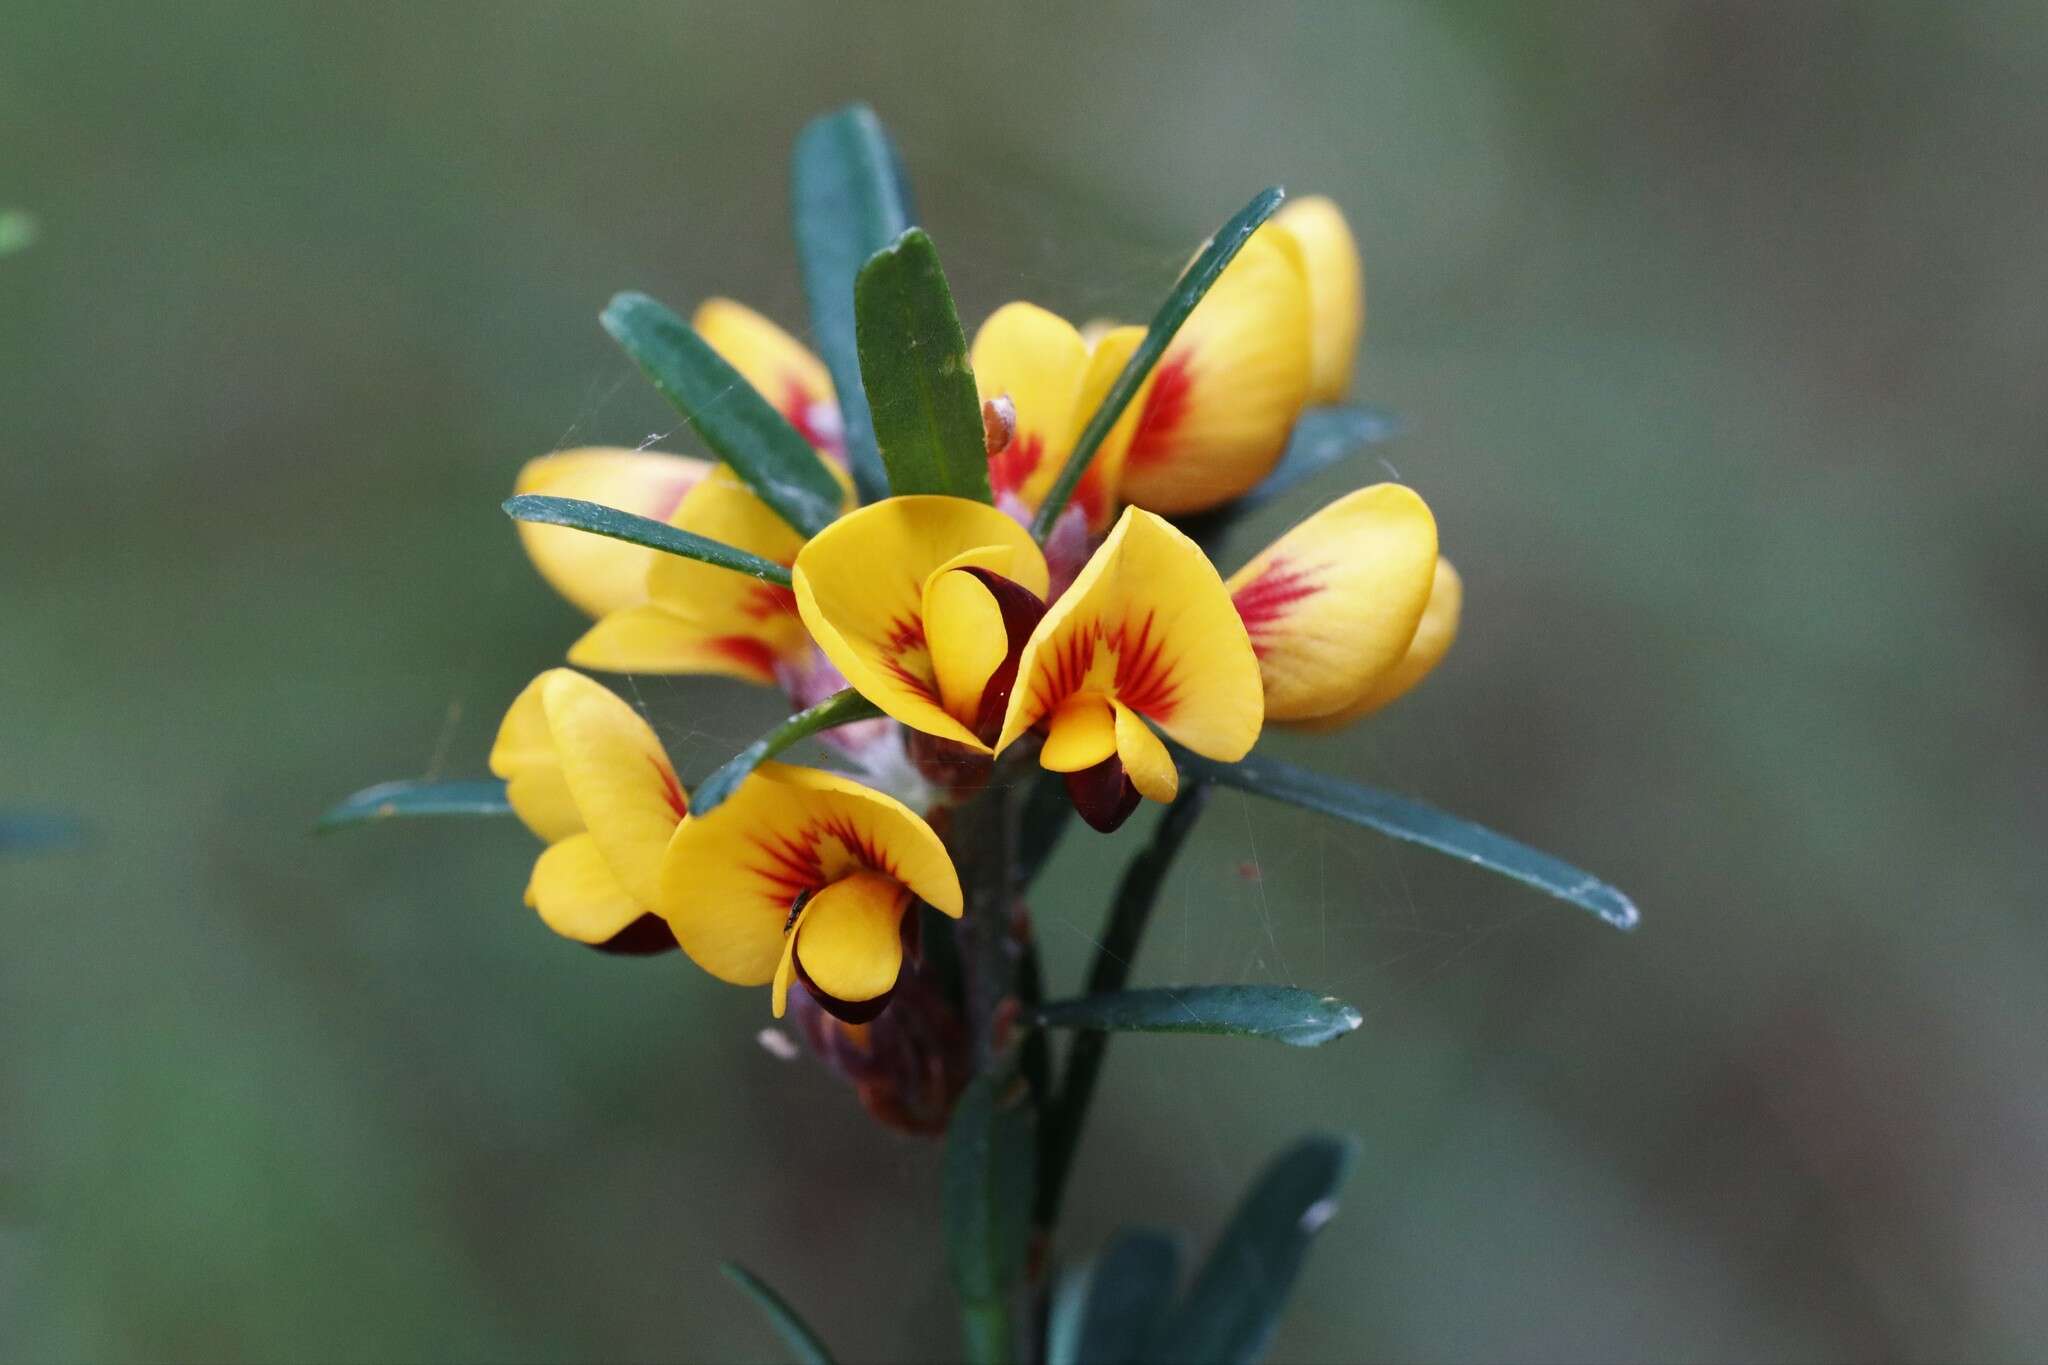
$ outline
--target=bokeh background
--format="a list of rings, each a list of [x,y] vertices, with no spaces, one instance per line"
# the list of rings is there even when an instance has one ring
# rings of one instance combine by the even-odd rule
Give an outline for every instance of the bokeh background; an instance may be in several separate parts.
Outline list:
[[[767,1002],[663,960],[625,963],[565,947],[518,904],[533,844],[512,824],[396,827],[309,839],[324,804],[375,779],[478,772],[500,709],[578,626],[525,566],[497,505],[522,459],[567,443],[635,443],[679,425],[594,324],[613,289],[640,287],[683,307],[722,291],[802,326],[785,213],[787,144],[811,114],[864,97],[897,132],[969,323],[1014,296],[1077,315],[1145,316],[1195,241],[1266,182],[1333,194],[1365,239],[1372,298],[1359,392],[1411,421],[1386,458],[1431,500],[1469,587],[1464,639],[1427,689],[1312,758],[1517,833],[1629,888],[1646,916],[1632,937],[1503,882],[1359,832],[1225,794],[1169,888],[1138,979],[1294,981],[1358,1001],[1367,1027],[1317,1053],[1204,1040],[1123,1039],[1113,1051],[1064,1246],[1084,1253],[1125,1221],[1179,1226],[1199,1246],[1267,1156],[1307,1127],[1356,1132],[1364,1154],[1273,1352],[1279,1360],[2039,1359],[2048,1352],[2048,943],[2043,927],[2048,215],[2048,11],[2036,4],[871,7],[9,3],[0,50],[0,203],[36,213],[43,238],[0,268],[0,806],[75,812],[85,844],[0,866],[0,1356],[25,1360],[756,1359],[779,1348],[714,1265],[737,1255],[786,1290],[849,1359],[932,1359],[956,1341],[935,1231],[937,1149],[875,1129],[823,1074],[757,1044]],[[1054,982],[1074,983],[1137,821],[1116,840],[1070,838],[1036,900]],[[774,715],[771,699],[731,684],[641,680],[633,692],[696,777]],[[1240,537],[1240,555],[1346,479],[1332,473]]]

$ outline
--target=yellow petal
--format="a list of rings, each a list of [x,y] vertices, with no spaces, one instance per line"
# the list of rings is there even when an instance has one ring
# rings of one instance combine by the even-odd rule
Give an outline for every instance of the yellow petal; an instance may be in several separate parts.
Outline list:
[[[1178,793],[1177,770],[1164,744],[1137,713],[1127,706],[1118,703],[1115,707],[1114,741],[1117,754],[1126,774],[1142,796],[1154,801],[1171,802]]]
[[[924,495],[890,498],[840,518],[805,545],[794,560],[793,577],[799,612],[815,643],[856,689],[897,721],[924,732],[982,749],[969,728],[944,709],[925,634],[923,595],[933,573],[969,552],[994,548],[997,561],[980,563],[1042,596],[1048,583],[1044,558],[1023,527],[991,506],[957,498]]]
[[[597,847],[627,893],[651,908],[659,899],[661,863],[667,844],[687,808],[683,792],[657,736],[633,707],[593,680],[568,670],[554,670],[548,677],[541,694],[563,775]]]
[[[759,639],[778,656],[801,651],[807,642],[789,590],[729,570],[680,556],[660,555],[648,573],[646,589],[650,601],[703,626],[711,636],[743,636]],[[728,467],[721,464],[685,496],[669,520],[678,528],[722,542],[784,566],[792,564],[803,544],[802,536],[786,524]]]
[[[646,913],[645,907],[623,888],[588,832],[561,840],[544,851],[537,860],[525,896],[526,904],[536,910],[545,924],[557,934],[593,946],[607,942]]]
[[[760,634],[718,634],[655,603],[617,610],[603,618],[571,646],[567,659],[576,666],[600,671],[640,674],[706,674],[733,677],[762,685],[774,683],[778,649]]]
[[[1397,663],[1373,681],[1361,696],[1340,712],[1305,722],[1305,728],[1321,731],[1336,728],[1385,707],[1419,684],[1443,659],[1456,638],[1462,606],[1462,580],[1449,561],[1439,557],[1427,606],[1406,652]]]
[[[1141,392],[1125,409],[1099,447],[1095,456],[1076,488],[1072,502],[1088,511],[1091,530],[1099,534],[1110,525],[1116,514],[1118,493],[1129,448],[1144,409],[1145,395]],[[1096,339],[1075,407],[1069,452],[1148,330],[1140,325],[1111,328]]]
[[[1125,513],[1065,594],[1050,608],[1024,648],[997,751],[1012,743],[1061,702],[1078,693],[1095,692],[1127,705],[1194,751],[1226,762],[1241,758],[1256,741],[1265,711],[1257,661],[1242,622],[1217,572],[1192,540],[1158,516],[1133,508]]]
[[[1182,327],[1148,381],[1143,410],[1124,461],[1120,493],[1130,503],[1168,514],[1201,510],[1239,496],[1259,482],[1276,463],[1308,394],[1310,374],[1309,304],[1300,262],[1291,242],[1262,233],[1249,240]]]
[[[712,297],[699,306],[693,319],[694,330],[816,447],[828,446],[834,438],[816,426],[820,408],[834,403],[834,392],[827,369],[807,348],[762,315],[730,299]]]
[[[1405,486],[1389,483],[1358,490],[1329,504],[1264,549],[1227,582],[1258,655],[1269,719],[1296,720],[1331,713],[1346,706],[1405,654],[1430,595],[1437,554],[1437,530],[1425,501]]]
[[[845,877],[820,892],[807,906],[793,934],[795,954],[811,981],[826,994],[849,1003],[871,1000],[895,987],[903,956],[900,923],[910,900],[907,890],[892,878],[868,872]]]
[[[1008,448],[990,457],[990,481],[998,494],[1013,493],[1035,510],[1070,452],[1075,406],[1089,362],[1089,350],[1073,327],[1059,316],[1029,303],[1015,301],[998,309],[979,327],[970,354],[970,363],[983,401],[1007,395],[1016,411],[1016,431]]]
[[[556,668],[542,673],[522,690],[503,718],[488,759],[490,772],[507,781],[507,798],[520,819],[538,838],[551,843],[581,831],[585,826],[561,770],[542,701],[543,690],[550,678],[570,671]]]
[[[757,985],[772,981],[783,952],[785,927],[796,898],[857,872],[877,872],[896,880],[946,914],[957,917],[963,906],[958,878],[942,843],[928,825],[900,802],[834,773],[764,762],[727,801],[707,815],[685,820],[677,829],[663,858],[660,911],[691,958],[712,975],[736,984]]]
[[[1309,295],[1312,378],[1308,397],[1311,403],[1336,403],[1348,395],[1365,316],[1363,267],[1356,241],[1340,209],[1325,196],[1307,196],[1289,201],[1274,218],[1268,230],[1288,234],[1299,248]]]
[[[771,989],[771,1005],[773,1018],[782,1019],[786,1012],[788,994],[794,978],[794,956],[796,941],[796,929],[801,923],[801,912],[796,921],[782,936],[782,946],[773,975]],[[738,984],[754,984],[749,982],[742,982]]]
[[[616,448],[580,448],[540,457],[525,464],[515,483],[514,492],[575,498],[658,519],[666,519],[686,493],[710,468],[707,461],[667,453]],[[592,617],[644,600],[647,569],[659,556],[657,551],[570,528],[520,522],[516,525],[524,548],[543,578],[559,593]]]
[[[1097,692],[1080,692],[1067,697],[1054,709],[1049,720],[1047,737],[1040,755],[1041,766],[1055,772],[1074,772],[1096,765],[1117,751],[1116,714],[1108,698]]]
[[[933,573],[923,592],[923,615],[927,645],[942,705],[949,714],[971,724],[988,681],[1007,655],[1008,643],[999,606],[992,592],[974,575],[959,566]]]

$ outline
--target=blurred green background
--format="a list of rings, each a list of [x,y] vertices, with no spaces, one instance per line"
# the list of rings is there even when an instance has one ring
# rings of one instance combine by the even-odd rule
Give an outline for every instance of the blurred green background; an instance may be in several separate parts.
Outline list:
[[[934,1358],[956,1340],[935,1234],[937,1149],[877,1130],[821,1071],[764,1051],[765,993],[723,988],[674,959],[617,962],[555,941],[518,902],[534,845],[512,824],[305,834],[330,799],[383,777],[478,771],[501,708],[578,626],[526,567],[497,504],[524,458],[567,443],[633,443],[679,425],[594,324],[611,290],[641,287],[681,307],[720,291],[802,324],[785,210],[787,144],[814,112],[864,97],[897,132],[969,323],[1016,296],[1077,316],[1146,314],[1196,240],[1266,182],[1334,195],[1366,243],[1371,311],[1359,391],[1413,423],[1387,459],[1431,500],[1469,589],[1463,640],[1427,689],[1335,745],[1275,736],[1271,749],[1430,799],[1574,859],[1635,893],[1646,919],[1635,936],[1413,849],[1226,793],[1170,886],[1138,979],[1294,981],[1359,1002],[1368,1026],[1319,1053],[1176,1038],[1119,1042],[1072,1199],[1065,1250],[1084,1253],[1124,1221],[1168,1223],[1204,1241],[1265,1158],[1305,1127],[1357,1132],[1365,1153],[1274,1350],[1276,1360],[2038,1359],[2048,1352],[2048,937],[2043,928],[2048,588],[2044,532],[2048,11],[2037,5],[1019,6],[12,4],[0,45],[0,204],[33,210],[43,238],[0,266],[0,807],[72,810],[90,825],[84,847],[0,865],[0,1356],[39,1360],[767,1359],[779,1348],[714,1265],[736,1255],[782,1286],[849,1359]],[[1071,838],[1035,901],[1055,984],[1074,984],[1138,820],[1117,839]],[[771,697],[721,682],[640,681],[635,691],[694,778],[775,714]],[[1239,538],[1239,556],[1346,480],[1331,474]]]

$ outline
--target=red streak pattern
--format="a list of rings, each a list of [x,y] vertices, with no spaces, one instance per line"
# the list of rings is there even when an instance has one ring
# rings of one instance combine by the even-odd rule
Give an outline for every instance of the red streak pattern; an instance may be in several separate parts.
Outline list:
[[[1177,349],[1169,354],[1159,365],[1126,457],[1129,465],[1144,466],[1156,463],[1172,453],[1172,440],[1175,429],[1185,418],[1189,409],[1193,387],[1191,368],[1193,357],[1191,350]]]
[[[750,868],[768,883],[767,896],[783,911],[800,893],[818,891],[847,874],[843,871],[828,875],[823,865],[822,848],[828,838],[835,840],[865,869],[896,878],[894,862],[847,817],[842,815],[804,825],[795,835],[772,834],[752,840],[765,856],[767,863]]]
[[[757,582],[746,589],[741,605],[743,611],[754,620],[769,620],[783,615],[796,616],[798,609],[794,591],[774,584]]]
[[[776,661],[774,651],[762,640],[752,637],[734,635],[714,638],[707,643],[709,648],[762,675],[772,676]]]
[[[936,704],[939,700],[937,692],[931,681],[914,672],[903,663],[903,656],[914,651],[929,651],[921,619],[899,616],[892,623],[889,637],[885,644],[885,665],[896,679],[925,699]]]
[[[827,436],[814,428],[810,418],[810,409],[820,399],[807,390],[802,381],[786,374],[783,378],[783,396],[778,410],[815,450],[830,450],[834,444]]]
[[[998,494],[1005,492],[1018,493],[1036,470],[1043,457],[1043,440],[1038,433],[1027,434],[1020,430],[1003,450],[989,457],[989,471],[992,488]]]
[[[665,801],[679,822],[687,816],[687,801],[676,776],[666,765],[649,754],[648,761],[655,769],[663,784]]]
[[[1285,558],[1276,557],[1252,580],[1233,594],[1233,601],[1251,639],[1256,654],[1263,658],[1274,625],[1288,614],[1294,604],[1321,591],[1322,587],[1309,569],[1293,567]]]
[[[1134,630],[1127,620],[1112,627],[1099,620],[1079,625],[1059,643],[1033,681],[1033,704],[1048,712],[1083,687],[1099,649],[1108,648],[1115,654],[1115,672],[1112,690],[1115,699],[1146,716],[1163,721],[1169,718],[1179,701],[1179,688],[1162,639],[1155,636],[1154,613],[1148,612]]]

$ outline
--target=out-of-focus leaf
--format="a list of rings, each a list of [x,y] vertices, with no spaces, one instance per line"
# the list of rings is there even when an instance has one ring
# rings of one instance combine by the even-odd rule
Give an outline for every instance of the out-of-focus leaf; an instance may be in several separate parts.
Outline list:
[[[1076,813],[1062,774],[1041,770],[1032,776],[1033,785],[1027,794],[1021,816],[1017,857],[1019,894],[1028,890],[1055,851]]]
[[[881,709],[849,687],[788,718],[725,763],[699,785],[690,800],[691,815],[702,816],[721,805],[758,765],[803,739],[829,728],[881,716]]]
[[[638,292],[616,294],[600,317],[604,327],[640,367],[657,389],[685,416],[704,443],[762,498],[786,523],[809,537],[836,518],[843,500],[842,489],[805,438],[686,322],[655,300]]]
[[[1054,1301],[1047,1337],[1046,1365],[1130,1365],[1144,1358],[1145,1345],[1170,1303],[1180,1269],[1177,1241],[1163,1232],[1141,1228],[1122,1231],[1100,1256],[1065,1279]]]
[[[1031,530],[1042,543],[1065,508],[1100,445],[1137,392],[1187,318],[1252,234],[1278,209],[1286,194],[1275,186],[1263,191],[1226,222],[1184,271],[1154,317],[1146,333],[1075,442],[1072,452],[1038,510]]]
[[[74,818],[61,814],[16,812],[0,814],[0,854],[34,852],[69,847],[83,840],[83,826]]]
[[[867,262],[857,278],[855,300],[860,366],[876,437],[892,494],[941,494],[987,502],[992,500],[979,398],[967,355],[966,340],[934,245],[924,230],[913,227]]]
[[[1274,1161],[1245,1196],[1187,1292],[1145,1354],[1147,1359],[1196,1365],[1233,1365],[1257,1360],[1269,1342],[1312,1239],[1336,1212],[1336,1198],[1357,1151],[1353,1141],[1312,1135],[1297,1142]]]
[[[1217,783],[1333,816],[1441,852],[1468,863],[1514,879],[1595,914],[1618,929],[1633,929],[1639,921],[1638,909],[1622,891],[1554,857],[1421,802],[1256,755],[1233,764],[1204,759],[1176,746],[1174,755],[1184,775],[1198,781]]]
[[[1389,409],[1366,405],[1334,405],[1307,409],[1299,416],[1281,459],[1267,476],[1232,506],[1243,508],[1255,506],[1287,491],[1326,468],[1392,439],[1404,428],[1401,419]]]
[[[26,211],[16,209],[0,210],[0,258],[22,250],[32,245],[40,237],[40,226],[37,219]]]
[[[400,819],[453,817],[480,818],[508,816],[514,813],[506,795],[506,782],[495,778],[391,781],[366,788],[348,797],[327,811],[315,825],[315,832],[322,833],[351,826]]]
[[[875,502],[890,494],[862,381],[855,322],[855,280],[863,265],[909,228],[915,217],[901,158],[872,108],[855,104],[811,121],[796,139],[792,164],[793,221],[798,255],[812,318],[812,341],[832,377],[842,414],[845,446],[857,491],[863,502]]]
[[[1001,1066],[980,1075],[963,1092],[949,1127],[943,1173],[944,1225],[951,1278],[962,1305],[969,1359],[984,1365],[1008,1360],[1013,1351],[1008,1305],[1024,1273],[1033,1201],[1035,1156],[1032,1110],[1021,1098],[1022,1087]]]
[[[809,1327],[781,1295],[765,1282],[737,1262],[725,1261],[720,1264],[721,1271],[744,1291],[761,1309],[778,1335],[789,1348],[798,1365],[834,1365],[831,1354],[814,1330]]]
[[[502,509],[516,521],[562,526],[601,535],[710,564],[786,587],[792,583],[789,568],[727,544],[668,525],[664,522],[584,500],[523,493],[506,500]]]
[[[1255,985],[1212,985],[1124,991],[1045,1003],[1035,1013],[1041,1025],[1118,1032],[1186,1033],[1270,1039],[1301,1047],[1317,1046],[1353,1032],[1363,1020],[1357,1009],[1341,1001],[1296,988]]]

